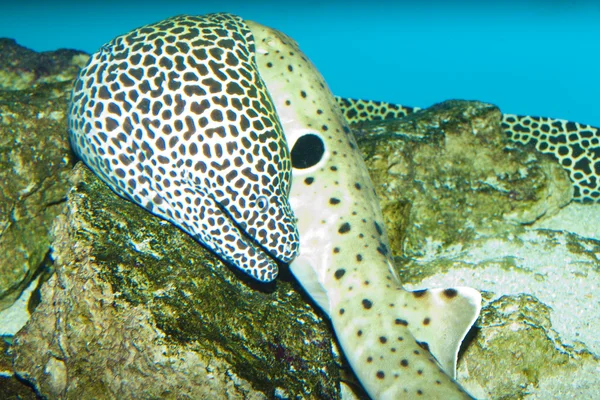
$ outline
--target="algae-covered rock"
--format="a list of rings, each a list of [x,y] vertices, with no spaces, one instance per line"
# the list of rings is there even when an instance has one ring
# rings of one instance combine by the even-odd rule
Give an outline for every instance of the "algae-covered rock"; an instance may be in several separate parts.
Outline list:
[[[531,223],[546,214],[555,212],[571,200],[573,190],[567,174],[557,163],[546,156],[507,147],[507,139],[500,129],[501,113],[496,107],[483,103],[460,101],[448,101],[400,120],[374,123],[361,126],[363,131],[368,129],[372,134],[361,136],[360,144],[381,202],[393,246],[409,258],[426,256],[433,246],[448,249],[465,246],[471,239],[483,236],[501,236],[515,225]]]
[[[85,52],[68,49],[46,52],[37,52],[17,44],[14,39],[0,38],[0,90],[19,90],[28,88],[39,83],[50,83],[70,81],[76,78],[80,68],[86,64],[89,57]]]
[[[34,400],[38,398],[32,388],[19,381],[14,374],[12,362],[13,357],[11,353],[9,344],[0,340],[0,398],[5,399]]]
[[[272,286],[260,288],[236,275],[190,237],[178,229],[115,195],[85,167],[80,164],[74,170],[66,213],[58,218],[54,227],[53,256],[55,260],[55,273],[42,290],[42,300],[28,325],[16,337],[14,348],[16,373],[33,384],[41,394],[50,398],[270,398],[276,395],[319,399],[336,397],[338,376],[332,349],[332,336],[328,327],[291,283],[280,279]]]
[[[50,242],[49,231],[55,217],[61,212],[68,188],[66,175],[74,165],[66,133],[66,104],[70,93],[71,83],[44,85],[38,88],[19,91],[0,91],[0,311],[10,306],[48,260]]]
[[[551,398],[593,398],[597,390],[594,375],[589,373],[598,367],[598,361],[588,350],[564,344],[556,331],[552,327],[552,309],[533,296],[521,294],[515,294],[510,296],[502,296],[488,303],[483,312],[480,321],[482,328],[476,341],[464,363],[469,375],[468,384],[472,393],[480,398],[499,399],[532,398],[544,399]],[[494,380],[491,386],[489,379]]]

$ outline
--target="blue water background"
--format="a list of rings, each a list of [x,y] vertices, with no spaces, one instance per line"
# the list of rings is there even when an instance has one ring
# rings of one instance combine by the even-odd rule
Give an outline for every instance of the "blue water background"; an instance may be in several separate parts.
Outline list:
[[[504,112],[555,117],[600,126],[600,1],[505,2],[397,1],[346,2],[308,1],[186,1],[172,2],[110,0],[101,2],[3,1],[0,5],[0,37],[13,37],[21,44],[38,51],[71,48],[92,52],[111,39],[136,27],[182,13],[193,14],[227,11],[278,29],[295,39],[321,72],[335,94],[350,97],[381,100],[422,107],[451,98],[480,100],[497,104]]]

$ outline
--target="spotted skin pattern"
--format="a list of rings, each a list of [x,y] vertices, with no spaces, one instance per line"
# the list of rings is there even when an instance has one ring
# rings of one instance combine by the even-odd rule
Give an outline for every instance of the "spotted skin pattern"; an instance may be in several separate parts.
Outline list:
[[[506,114],[503,116],[502,127],[510,140],[524,145],[533,144],[538,151],[555,157],[567,172],[574,185],[574,199],[583,202],[600,202],[600,129],[587,125],[564,120],[529,116],[519,116]]]
[[[582,202],[600,202],[600,129],[589,125],[572,122],[566,120],[543,117],[521,116],[510,114],[503,114],[502,121],[502,128],[509,139],[513,142],[525,145],[533,145],[539,152],[553,156],[563,167],[567,171],[574,186],[574,200]],[[421,109],[417,107],[409,107],[390,103],[366,100],[360,100],[337,97],[336,99],[346,119],[352,124],[361,122],[401,118]]]
[[[335,100],[319,72],[300,50],[295,42],[284,34],[247,20],[256,42],[256,57],[259,70],[274,101],[292,155],[293,179],[290,202],[297,218],[300,237],[300,255],[290,264],[290,269],[306,291],[329,316],[340,344],[357,377],[373,399],[463,399],[471,397],[453,380],[458,347],[480,312],[481,295],[471,288],[437,289],[408,292],[402,288],[394,267],[388,239],[378,201],[366,167],[350,130]]]
[[[255,65],[253,36],[241,18],[226,13],[202,16],[179,16],[139,28],[112,40],[93,55],[75,83],[69,113],[69,135],[72,146],[80,158],[117,193],[178,226],[228,262],[261,281],[273,281],[278,271],[276,261],[289,262],[298,254],[299,238],[293,212],[288,199],[291,181],[291,166],[289,150],[272,101]]]
[[[337,96],[335,98],[346,120],[350,124],[354,124],[369,121],[376,121],[401,118],[421,110],[421,108],[415,107],[410,107],[391,103],[369,100],[364,100],[345,98]]]

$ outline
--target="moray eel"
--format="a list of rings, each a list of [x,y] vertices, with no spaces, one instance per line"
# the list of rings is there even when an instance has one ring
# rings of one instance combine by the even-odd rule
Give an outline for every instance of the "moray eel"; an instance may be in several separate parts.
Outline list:
[[[554,157],[567,172],[574,187],[573,200],[581,202],[600,202],[600,128],[588,125],[555,118],[502,114],[502,128],[510,141],[524,145],[533,145],[537,151]],[[351,99],[336,97],[339,106],[347,121],[351,124],[372,121],[401,118],[420,110],[418,107],[411,107],[390,103],[368,100]]]
[[[270,96],[255,64],[253,35],[242,20],[225,14],[202,17],[182,16],[146,26],[114,39],[93,55],[75,82],[69,113],[69,138],[75,153],[115,192],[178,226],[228,262],[262,282],[273,281],[279,269],[274,259],[288,263],[298,254],[299,240],[295,218],[288,201],[291,179],[291,160],[285,137]]]
[[[114,39],[93,55],[75,83],[69,114],[69,133],[72,146],[81,159],[117,193],[181,228],[228,262],[263,282],[276,278],[277,261],[286,262],[301,285],[330,318],[343,352],[367,392],[374,399],[427,398],[461,399],[470,397],[454,380],[458,347],[480,312],[481,295],[474,289],[463,288],[404,291],[396,273],[379,204],[366,168],[348,124],[321,75],[292,39],[277,31],[226,13],[201,16],[178,16],[140,28]]]

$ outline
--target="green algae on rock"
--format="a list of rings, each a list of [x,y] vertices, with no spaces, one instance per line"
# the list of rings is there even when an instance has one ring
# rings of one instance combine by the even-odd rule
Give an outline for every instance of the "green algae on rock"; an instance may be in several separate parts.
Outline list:
[[[74,164],[67,138],[63,133],[66,125],[66,103],[70,90],[70,83],[43,85],[35,89],[8,92],[0,90],[0,310],[9,307],[42,267],[49,262],[50,229],[54,218],[62,212],[62,207],[68,188],[66,177]]]
[[[65,396],[69,398],[152,397],[175,398],[179,396],[224,398],[228,397],[271,398],[277,390],[291,397],[318,398],[336,397],[337,369],[332,351],[332,337],[324,323],[289,282],[279,281],[265,293],[244,282],[186,234],[115,195],[80,163],[72,176],[75,186],[69,195],[66,214],[58,218],[54,232],[55,273],[42,292],[42,301],[30,323],[17,335],[15,343],[15,369],[20,376],[32,382],[41,393],[52,398]],[[62,370],[79,371],[63,377]]]
[[[359,136],[359,142],[380,199],[392,241],[398,250],[402,244],[402,254],[408,258],[436,257],[435,248],[455,249],[467,246],[470,240],[485,235],[501,235],[515,225],[530,223],[543,216],[557,211],[571,200],[573,189],[566,173],[548,157],[516,149],[507,149],[507,141],[500,129],[501,114],[497,108],[489,104],[461,101],[448,101],[402,119],[360,125],[359,130],[371,129],[373,134]]]
[[[9,351],[10,347],[6,342],[0,340],[0,398],[5,399],[34,400],[39,399],[33,389],[19,381],[14,374],[12,362],[13,358]]]
[[[510,296],[502,296],[490,302],[483,312],[481,324],[487,328],[481,331],[476,345],[467,360],[473,393],[481,398],[502,399],[527,398],[550,398],[542,395],[542,390],[554,394],[554,398],[569,398],[586,397],[585,393],[569,383],[581,380],[581,375],[598,366],[598,361],[591,352],[580,346],[565,345],[559,335],[552,327],[552,310],[533,296],[522,294]],[[504,371],[494,377],[495,384],[491,387],[488,382],[491,371]],[[560,384],[552,384],[553,380]]]

